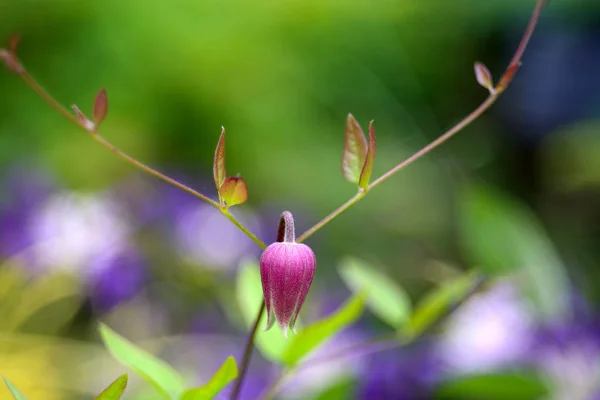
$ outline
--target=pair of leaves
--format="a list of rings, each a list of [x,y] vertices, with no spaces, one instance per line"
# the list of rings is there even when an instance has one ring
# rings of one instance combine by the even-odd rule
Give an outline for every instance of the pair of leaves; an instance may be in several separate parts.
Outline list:
[[[128,375],[124,374],[118,378],[113,382],[101,393],[94,400],[119,400],[124,392],[126,388],[128,380]],[[4,378],[4,382],[6,386],[12,395],[15,400],[28,400],[26,396],[11,382],[8,379]]]
[[[218,192],[219,200],[221,206],[231,206],[241,204],[247,201],[248,194],[247,187],[245,181],[239,177],[227,177],[226,173],[225,156],[225,144],[226,132],[223,126],[219,140],[216,147],[213,163],[213,174],[216,187]]]
[[[358,185],[361,190],[367,190],[372,172],[376,150],[376,139],[372,120],[369,125],[369,131],[368,142],[359,124],[352,114],[348,114],[346,122],[344,150],[342,160],[342,169],[345,179]]]
[[[367,296],[363,293],[353,297],[332,314],[307,326],[301,327],[301,321],[297,321],[298,335],[285,339],[281,331],[276,326],[264,332],[263,330],[266,325],[266,315],[262,319],[255,337],[255,342],[258,349],[264,357],[272,362],[289,366],[293,366],[317,347],[330,339],[341,330],[355,322],[363,312]],[[239,306],[247,326],[251,326],[256,316],[263,297],[259,269],[256,262],[247,261],[240,265],[237,281],[237,298]]]
[[[98,127],[105,118],[107,114],[108,110],[108,100],[106,91],[103,87],[97,95],[94,102],[93,111],[93,117],[91,121],[76,105],[72,105],[72,108],[76,114],[79,120],[81,126],[88,131],[94,133],[96,132]]]
[[[207,384],[198,388],[185,390],[184,380],[173,367],[146,351],[141,349],[106,326],[102,323],[99,329],[103,342],[109,351],[117,361],[135,371],[153,386],[165,399],[198,400],[208,400],[213,398],[228,384],[237,377],[237,366],[232,356],[228,358]]]

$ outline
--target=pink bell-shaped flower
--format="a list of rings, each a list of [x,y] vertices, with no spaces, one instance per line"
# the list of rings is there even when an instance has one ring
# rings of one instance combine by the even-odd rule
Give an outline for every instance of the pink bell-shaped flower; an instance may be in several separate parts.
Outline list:
[[[288,326],[296,334],[294,326],[301,307],[307,295],[315,273],[316,261],[314,253],[307,245],[295,243],[295,236],[293,216],[290,212],[286,211],[281,214],[278,236],[278,241],[268,246],[261,255],[260,264],[261,279],[268,317],[266,330],[270,328],[276,320],[286,338]]]

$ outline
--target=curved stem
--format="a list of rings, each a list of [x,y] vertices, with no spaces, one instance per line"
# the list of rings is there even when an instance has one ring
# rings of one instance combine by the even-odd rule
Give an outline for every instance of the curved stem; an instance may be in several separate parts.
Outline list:
[[[311,228],[298,237],[297,243],[301,243],[317,231],[330,222],[361,199],[363,197],[366,195],[366,191],[360,191],[345,203],[339,207],[333,212],[319,222]]]
[[[521,62],[521,59],[528,44],[539,19],[543,7],[547,2],[547,0],[538,0],[527,27],[517,49],[514,54],[506,70],[500,79],[498,84],[485,101],[481,103],[478,107],[459,122],[432,142],[382,175],[370,184],[367,189],[359,193],[331,213],[305,232],[298,238],[298,242],[302,242],[356,203],[365,196],[367,192],[392,176],[399,171],[425,155],[451,138],[478,118],[494,104],[500,95],[511,82]]]
[[[260,247],[263,249],[267,247],[263,242],[231,214],[227,208],[222,206],[217,202],[197,191],[179,182],[140,162],[122,151],[112,144],[98,133],[95,127],[87,126],[72,113],[52,97],[19,63],[20,67],[18,73],[28,86],[30,86],[39,96],[68,120],[87,132],[94,140],[113,153],[130,164],[145,172],[162,180],[204,201],[215,207]]]
[[[263,242],[237,219],[230,213],[229,209],[225,208],[218,207],[225,216],[244,233],[259,246],[263,251],[268,246]]]
[[[248,335],[244,353],[242,361],[240,365],[239,374],[236,380],[232,391],[230,397],[231,400],[235,400],[239,397],[245,376],[249,367],[250,361],[254,346],[254,338],[259,324],[265,309],[265,304],[264,300],[263,300],[256,318],[251,330]]]

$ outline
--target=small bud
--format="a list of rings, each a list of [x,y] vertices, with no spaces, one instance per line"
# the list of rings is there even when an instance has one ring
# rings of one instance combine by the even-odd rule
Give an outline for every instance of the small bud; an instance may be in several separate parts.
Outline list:
[[[9,46],[8,48],[10,52],[15,57],[17,53],[17,49],[21,38],[20,34],[16,33],[14,33],[10,36],[9,41]]]
[[[76,105],[71,105],[72,108],[76,114],[82,127],[88,131],[94,133],[96,128],[95,124],[85,116]]]
[[[293,216],[289,211],[282,212],[279,228],[278,241],[268,246],[261,256],[260,263],[261,278],[268,318],[265,330],[269,329],[276,320],[286,339],[288,326],[295,333],[295,321],[309,291],[315,273],[316,261],[314,253],[307,245],[296,243]]]
[[[95,100],[93,112],[94,122],[97,127],[104,119],[107,114],[108,108],[108,103],[106,91],[103,87],[98,94]]]
[[[486,66],[483,63],[477,62],[474,64],[474,68],[477,81],[481,86],[487,89],[492,93],[496,92],[495,91],[493,83],[493,79],[491,74]]]
[[[220,195],[225,203],[229,206],[237,205],[242,204],[247,201],[248,193],[247,186],[243,178],[239,177],[228,177],[223,183],[219,191]]]
[[[496,92],[501,92],[506,89],[506,87],[510,84],[521,64],[520,62],[517,62],[510,65],[509,66],[502,77],[501,78],[496,88]]]

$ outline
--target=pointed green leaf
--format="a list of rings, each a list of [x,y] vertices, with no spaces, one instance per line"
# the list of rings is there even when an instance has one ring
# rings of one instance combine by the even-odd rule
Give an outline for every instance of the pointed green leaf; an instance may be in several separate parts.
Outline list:
[[[14,399],[17,400],[28,400],[26,396],[13,384],[7,379],[8,378],[3,377],[4,382],[6,386],[11,393]]]
[[[140,375],[156,388],[165,398],[171,398],[171,396],[179,397],[184,389],[184,383],[183,379],[173,367],[149,353],[141,349],[126,339],[119,335],[104,324],[100,324],[99,329],[103,342],[113,357],[122,364],[130,368]]]
[[[470,273],[457,278],[434,289],[423,297],[419,302],[410,320],[409,326],[403,332],[409,337],[414,337],[418,336],[446,314],[455,305],[462,300],[480,284],[482,277],[479,273]]]
[[[541,315],[550,318],[568,315],[568,302],[564,300],[569,297],[570,285],[562,262],[543,228],[533,214],[522,205],[487,188],[473,188],[462,193],[460,200],[461,210],[461,223],[459,229],[462,246],[471,264],[480,266],[485,273],[505,275],[510,272],[523,278],[520,282],[523,290],[533,301]]]
[[[260,277],[259,266],[257,262],[245,261],[240,264],[237,280],[236,294],[238,303],[247,327],[250,328],[255,320],[263,299],[262,285]],[[255,339],[256,346],[263,356],[268,360],[275,363],[281,363],[283,353],[289,344],[289,340],[286,340],[280,330],[274,328],[264,331],[266,324],[266,312],[264,312],[259,324]]]
[[[367,297],[366,293],[359,293],[353,297],[332,314],[323,319],[313,323],[300,330],[297,335],[291,338],[291,341],[283,356],[284,363],[289,366],[293,366],[319,345],[330,339],[337,333],[344,328],[352,324],[359,318],[363,311],[366,303]]]
[[[124,392],[127,386],[128,380],[128,374],[123,374],[113,382],[101,393],[94,400],[119,400]]]
[[[222,131],[216,147],[213,163],[213,174],[216,187],[219,194],[219,198],[221,201],[221,192],[220,190],[226,178],[225,153],[225,142],[226,132],[224,127],[222,127]]]
[[[361,172],[366,159],[367,147],[367,142],[364,134],[360,126],[352,114],[348,114],[346,122],[344,149],[342,160],[342,171],[346,180],[353,183],[358,183]]]
[[[233,380],[238,377],[238,369],[234,357],[230,356],[225,361],[217,372],[213,376],[207,384],[198,388],[191,389],[185,392],[181,398],[181,400],[211,400]]]
[[[224,182],[220,189],[220,193],[225,203],[229,206],[237,205],[242,204],[247,201],[248,196],[248,192],[246,184],[243,178],[237,177],[228,177]]]
[[[365,161],[360,176],[358,184],[360,188],[364,190],[368,187],[373,168],[376,150],[376,141],[374,129],[373,125],[374,121],[371,121],[369,125],[369,132],[368,147]]]
[[[362,260],[352,257],[346,257],[341,262],[338,269],[340,275],[348,287],[355,293],[363,291],[368,294],[367,306],[371,311],[385,322],[395,328],[401,327],[409,318],[411,311],[411,301],[404,289],[387,276]]]

